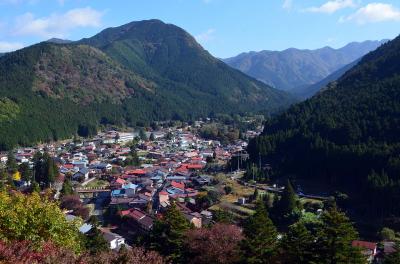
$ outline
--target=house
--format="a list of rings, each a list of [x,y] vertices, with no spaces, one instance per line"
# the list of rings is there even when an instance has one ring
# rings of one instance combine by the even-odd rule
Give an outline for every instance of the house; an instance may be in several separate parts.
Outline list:
[[[154,221],[153,218],[152,218],[142,211],[139,210],[135,208],[123,211],[120,213],[122,217],[126,217],[132,226],[141,229],[141,231],[143,231],[147,232],[151,230],[153,226]]]
[[[159,192],[159,202],[160,204],[163,203],[169,202],[169,196],[168,192],[164,191],[160,191],[162,192]]]
[[[209,185],[211,182],[211,178],[209,176],[203,175],[199,175],[201,176],[197,176],[193,181],[195,181],[193,182],[201,186],[205,185]]]
[[[185,213],[184,215],[187,220],[197,228],[201,228],[202,226],[202,217],[199,213],[195,212],[191,212],[193,213]]]
[[[138,185],[131,183],[126,183],[122,185],[122,189],[124,190],[124,193],[126,197],[133,197],[135,195],[138,188]]]
[[[76,181],[82,180],[82,178],[84,182],[85,181],[89,179],[89,170],[86,168],[80,168],[82,169],[78,169],[80,170],[74,174],[73,173],[72,179]]]
[[[124,246],[125,244],[125,239],[121,236],[115,233],[110,232],[109,230],[101,229],[103,237],[109,244],[110,249],[115,250],[119,250],[123,244]]]
[[[355,247],[360,248],[362,253],[367,259],[367,261],[371,264],[374,259],[377,253],[377,243],[365,241],[356,240],[352,242],[352,246]]]
[[[112,165],[108,163],[99,163],[95,164],[92,164],[90,167],[94,169],[100,170],[104,172],[110,172],[112,169]]]

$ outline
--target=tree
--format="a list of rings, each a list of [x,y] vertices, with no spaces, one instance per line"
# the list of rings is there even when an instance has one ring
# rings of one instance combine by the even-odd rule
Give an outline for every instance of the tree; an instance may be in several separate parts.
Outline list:
[[[13,173],[16,172],[18,167],[15,156],[12,150],[10,150],[7,155],[7,161],[6,165],[9,173]]]
[[[18,170],[21,174],[21,180],[28,182],[32,181],[32,178],[33,174],[31,168],[30,168],[28,163],[24,162],[25,163],[21,163],[18,169]]]
[[[98,223],[97,219],[93,216],[89,219],[89,223],[91,224],[92,228],[86,233],[85,240],[85,246],[86,250],[88,250],[90,254],[97,254],[97,253],[109,250],[109,245],[108,243],[103,236],[101,232],[98,228]]]
[[[150,141],[154,141],[155,140],[155,136],[154,133],[151,133],[149,139]]]
[[[250,216],[245,223],[243,233],[244,231],[245,239],[241,242],[241,247],[243,254],[243,261],[246,263],[271,263],[276,253],[277,247],[277,232],[275,227],[269,217],[264,204],[259,200],[256,205],[256,210],[254,215]]]
[[[276,201],[274,205],[273,211],[273,217],[274,221],[284,224],[289,225],[297,221],[299,216],[298,215],[297,197],[289,180],[288,180],[286,185],[281,196],[280,200]]]
[[[216,224],[210,228],[206,228],[194,229],[187,232],[186,242],[188,249],[191,263],[214,263],[218,264],[235,263],[240,260],[240,253],[239,242],[243,239],[243,235],[238,227],[234,225],[224,224]]]
[[[155,249],[163,255],[168,257],[171,261],[175,263],[179,263],[183,261],[184,245],[185,234],[191,227],[189,223],[184,216],[179,210],[173,202],[161,220],[156,220],[153,228],[151,242],[151,247]]]
[[[322,214],[322,225],[317,228],[317,240],[316,244],[318,256],[317,263],[324,263],[328,264],[341,263],[350,263],[354,264],[366,262],[359,249],[352,246],[352,242],[358,238],[357,232],[350,221],[344,213],[338,211],[335,206]]]
[[[39,246],[48,241],[52,241],[58,246],[62,246],[70,249],[76,252],[80,252],[82,248],[78,229],[81,224],[78,220],[70,222],[67,221],[63,213],[56,203],[50,201],[45,198],[40,197],[38,193],[34,193],[27,195],[16,192],[10,194],[4,191],[0,193],[0,240],[7,241],[12,241],[17,240],[21,241],[26,240],[31,241],[34,245]]]
[[[67,178],[66,178],[63,184],[62,188],[60,192],[62,196],[65,196],[74,194],[73,186],[72,185],[71,181]]]
[[[379,238],[380,236],[381,240],[391,241],[395,240],[396,236],[395,231],[389,228],[385,227],[379,232]]]
[[[396,264],[400,263],[400,246],[398,241],[395,245],[394,250],[395,248],[395,252],[394,252],[390,254],[385,254],[384,262],[382,263],[387,264]]]
[[[146,139],[148,139],[146,134],[144,130],[145,129],[140,129],[139,132],[139,136],[141,140],[146,141],[148,140]]]
[[[43,186],[48,187],[55,181],[55,179],[58,175],[58,169],[53,159],[52,159],[46,151],[43,155],[41,152],[36,152],[33,158],[34,166],[34,173],[35,179],[39,184]]]
[[[282,249],[281,257],[284,262],[289,264],[294,263],[313,263],[314,257],[315,251],[314,253],[315,247],[314,237],[308,229],[302,223],[298,223],[289,227],[289,230],[283,238],[280,244]]]

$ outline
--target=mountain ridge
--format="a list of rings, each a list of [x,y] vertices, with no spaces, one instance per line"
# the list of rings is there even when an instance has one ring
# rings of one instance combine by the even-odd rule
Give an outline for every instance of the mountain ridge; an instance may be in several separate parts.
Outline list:
[[[251,142],[248,149],[254,162],[258,161],[260,151],[263,160],[270,162],[281,175],[286,175],[309,182],[322,182],[336,190],[347,193],[350,198],[352,208],[364,217],[369,216],[388,217],[400,209],[399,205],[393,206],[392,201],[399,198],[400,146],[400,76],[400,36],[374,51],[364,56],[357,65],[346,72],[336,81],[329,84],[326,89],[304,102],[294,105],[280,115],[267,121],[262,135]]]
[[[235,57],[224,59],[227,64],[242,71],[247,74],[268,84],[276,88],[283,90],[289,90],[298,87],[302,87],[314,84],[320,81],[342,67],[358,59],[387,41],[387,40],[375,41],[352,42],[339,49],[334,49],[328,46],[314,50],[304,49],[289,48],[282,51],[273,51],[263,50],[265,51],[242,53]]]
[[[220,113],[227,114],[253,112],[271,113],[287,106],[294,101],[293,97],[284,92],[272,88],[226,65],[210,55],[185,31],[179,27],[156,20],[129,23],[119,27],[106,29],[91,38],[69,43],[59,43],[43,42],[5,55],[0,58],[0,106],[0,113],[14,106],[18,111],[0,120],[0,149],[7,149],[17,144],[26,145],[39,141],[45,141],[68,137],[82,130],[94,132],[98,127],[110,125],[133,126],[147,124],[152,121],[163,120],[188,120]]]

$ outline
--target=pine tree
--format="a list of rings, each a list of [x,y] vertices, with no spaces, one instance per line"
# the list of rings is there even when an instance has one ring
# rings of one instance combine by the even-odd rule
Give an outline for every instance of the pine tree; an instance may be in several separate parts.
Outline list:
[[[264,205],[261,201],[257,201],[256,210],[254,214],[248,218],[244,226],[244,230],[245,239],[241,242],[241,247],[243,254],[243,261],[246,263],[271,263],[276,253],[278,243],[277,240],[277,232],[275,227],[269,217]]]
[[[165,214],[163,219],[156,221],[153,228],[152,236],[151,240],[152,240],[151,247],[159,251],[162,255],[166,256],[174,263],[179,263],[183,262],[183,258],[184,250],[183,246],[185,237],[185,232],[189,230],[191,226],[184,216],[179,210],[173,202]]]
[[[315,252],[312,251],[316,250],[315,245],[314,238],[309,230],[301,223],[297,223],[289,227],[287,234],[283,238],[281,242],[282,254],[282,258],[284,261],[284,263],[312,263],[313,261]]]
[[[21,164],[20,165],[18,170],[21,174],[21,179],[26,182],[28,182],[32,180],[32,172],[31,168],[30,168],[28,163],[25,162]]]
[[[297,197],[289,180],[288,180],[279,203],[280,210],[282,214],[282,215],[286,215],[292,213],[293,211],[297,209],[296,203]]]
[[[297,205],[297,197],[289,180],[288,180],[286,184],[280,199],[275,201],[273,211],[272,209],[273,214],[273,218],[275,222],[285,225],[290,225],[294,223],[298,220],[299,216],[299,209]]]
[[[338,211],[336,207],[333,207],[321,216],[323,224],[317,230],[317,237],[318,258],[317,263],[335,264],[336,263],[353,263],[351,264],[365,263],[365,259],[361,254],[360,250],[352,246],[352,241],[358,239],[358,234],[350,221],[344,213]]]
[[[62,196],[71,195],[74,193],[73,188],[71,181],[67,178],[64,182],[62,187],[61,192],[60,190]]]
[[[6,163],[8,171],[11,173],[12,173],[16,172],[18,167],[14,154],[12,150],[10,150],[7,155],[7,163]]]
[[[85,241],[85,246],[88,251],[92,254],[95,254],[103,251],[107,251],[109,248],[108,242],[106,241],[101,232],[98,228],[98,221],[96,217],[92,216],[88,221],[92,226],[91,230],[86,234]]]
[[[400,244],[397,242],[395,245],[395,249],[396,251],[392,253],[385,256],[383,264],[396,264],[400,263]]]

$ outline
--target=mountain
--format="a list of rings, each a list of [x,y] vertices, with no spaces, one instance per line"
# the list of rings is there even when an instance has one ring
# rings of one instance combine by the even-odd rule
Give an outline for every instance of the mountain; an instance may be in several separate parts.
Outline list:
[[[388,40],[376,41],[354,42],[339,49],[335,49],[328,47],[315,50],[303,50],[292,48],[282,51],[264,51],[243,53],[235,57],[230,58],[223,60],[229,65],[257,79],[278,89],[295,91],[295,88],[307,86],[318,82],[325,78],[332,73],[360,58],[367,53],[375,49]]]
[[[260,151],[263,161],[271,163],[279,175],[290,175],[294,178],[305,180],[308,184],[323,183],[333,189],[345,192],[349,195],[351,207],[364,219],[376,219],[400,214],[400,205],[392,203],[400,198],[400,59],[400,36],[363,57],[359,63],[322,92],[306,101],[291,107],[282,114],[267,121],[263,135],[250,142],[249,151],[254,162],[258,161]]]
[[[274,90],[258,81],[256,81],[237,71],[232,69],[217,59],[213,57],[198,44],[193,37],[180,28],[157,20],[146,21],[129,23],[120,27],[107,29],[89,39],[83,39],[80,43],[93,46],[103,51],[115,60],[119,62],[127,68],[142,75],[149,79],[156,80],[160,85],[158,91],[167,97],[171,96],[171,92],[184,98],[189,94],[193,97],[197,97],[201,103],[202,98],[218,107],[221,100],[228,106],[248,111],[250,105],[255,108],[278,107],[276,103],[284,99],[285,95]],[[195,106],[199,103],[193,102]]]
[[[179,27],[156,20],[129,23],[120,27],[107,29],[91,38],[65,44],[56,44],[47,41],[1,56],[0,62],[0,150],[9,148],[16,144],[26,145],[34,142],[68,137],[78,132],[82,134],[93,133],[97,127],[107,125],[124,125],[131,126],[147,124],[154,120],[166,120],[173,119],[186,120],[219,113],[229,114],[260,111],[270,113],[286,107],[294,100],[284,92],[276,90],[230,67],[213,57],[198,44],[189,34]]]
[[[310,85],[306,85],[302,87],[298,87],[291,90],[289,90],[289,92],[297,96],[297,97],[306,99],[311,97],[317,93],[321,90],[322,90],[330,83],[337,80],[342,76],[349,70],[359,63],[361,59],[357,59],[357,60],[343,67],[329,75],[327,77],[320,81],[314,84]]]
[[[47,41],[47,42],[57,44],[68,44],[74,42],[70,40],[61,39],[57,38],[52,38],[48,40]]]

